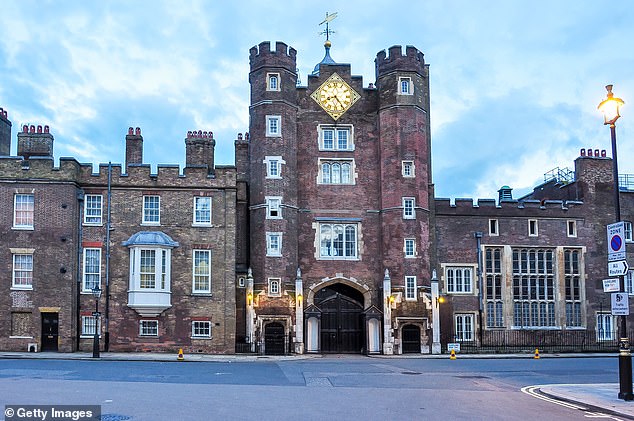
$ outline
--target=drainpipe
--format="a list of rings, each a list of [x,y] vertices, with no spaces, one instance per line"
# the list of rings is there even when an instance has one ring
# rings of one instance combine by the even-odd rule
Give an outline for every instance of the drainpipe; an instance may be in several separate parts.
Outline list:
[[[76,324],[77,328],[76,333],[76,349],[79,351],[82,326],[80,313],[81,309],[81,268],[83,247],[81,245],[83,237],[83,225],[82,221],[83,217],[83,213],[84,191],[80,188],[77,192],[78,210],[78,226],[77,257],[76,280],[77,284],[76,293]]]
[[[109,352],[109,315],[110,293],[110,287],[109,283],[110,277],[110,244],[111,222],[111,188],[112,166],[111,162],[109,162],[108,167],[107,204],[106,242],[106,251],[105,274],[106,275],[105,282],[105,301],[106,299],[105,308],[105,315],[104,322],[105,326],[104,351]]]
[[[483,234],[482,232],[475,232],[474,237],[476,238],[477,246],[477,260],[478,266],[477,270],[478,282],[479,309],[478,319],[478,333],[479,337],[480,345],[482,344],[483,328],[483,283],[482,258],[481,241]]]

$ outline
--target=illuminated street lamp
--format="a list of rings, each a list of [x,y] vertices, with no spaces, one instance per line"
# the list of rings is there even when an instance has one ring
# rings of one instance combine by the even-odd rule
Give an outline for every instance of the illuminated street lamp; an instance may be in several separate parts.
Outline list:
[[[621,98],[614,97],[612,90],[613,85],[607,85],[607,98],[600,103],[598,108],[604,115],[604,125],[609,125],[611,132],[611,143],[612,149],[614,193],[615,216],[616,222],[621,222],[618,167],[617,154],[616,132],[615,123],[620,116],[620,109],[624,102]],[[628,401],[634,400],[634,396],[632,388],[632,365],[630,347],[627,329],[627,316],[619,315],[619,375],[620,390],[617,398]],[[621,292],[626,292],[624,276],[622,274],[619,278]]]
[[[95,325],[93,345],[93,353],[92,358],[100,358],[99,341],[99,315],[100,317],[99,308],[99,299],[101,295],[102,291],[97,284],[92,290],[92,294],[95,298],[95,311],[93,315],[95,319]]]

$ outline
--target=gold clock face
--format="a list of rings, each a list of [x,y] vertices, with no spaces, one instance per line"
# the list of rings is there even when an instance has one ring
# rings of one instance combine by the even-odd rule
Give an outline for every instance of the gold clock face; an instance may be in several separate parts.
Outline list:
[[[332,118],[336,120],[348,110],[360,97],[338,74],[333,73],[311,96]]]

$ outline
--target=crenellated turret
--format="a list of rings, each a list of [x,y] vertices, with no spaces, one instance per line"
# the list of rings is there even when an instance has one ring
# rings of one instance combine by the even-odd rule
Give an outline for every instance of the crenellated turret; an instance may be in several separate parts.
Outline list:
[[[377,55],[375,62],[376,76],[377,80],[382,76],[390,72],[397,71],[401,71],[416,72],[423,76],[427,76],[427,67],[424,61],[424,54],[412,46],[406,46],[406,54],[402,55],[402,47],[399,45],[389,47],[389,56],[387,56],[385,50],[380,51]]]
[[[262,67],[281,67],[294,73],[296,70],[296,50],[293,48],[282,42],[277,41],[275,51],[271,51],[270,45],[270,41],[265,41],[250,49],[250,68],[252,72]]]

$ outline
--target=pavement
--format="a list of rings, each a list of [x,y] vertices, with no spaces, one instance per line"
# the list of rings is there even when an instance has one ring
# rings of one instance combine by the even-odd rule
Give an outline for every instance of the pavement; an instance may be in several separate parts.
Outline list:
[[[600,384],[560,384],[540,385],[525,387],[522,391],[535,397],[584,411],[587,417],[593,417],[606,418],[605,414],[613,415],[613,419],[627,419],[634,420],[634,401],[625,401],[618,398],[619,388],[619,383],[604,383]],[[313,354],[273,356],[242,354],[221,355],[217,354],[185,354],[184,361],[190,362],[240,362],[273,360],[274,361],[295,361],[304,359],[321,358],[321,354]],[[92,357],[92,353],[82,352],[67,353],[45,352],[32,353],[24,352],[0,352],[0,359],[37,359],[98,360]],[[102,352],[99,360],[114,361],[147,361],[178,362],[178,355],[165,353],[128,353]],[[492,355],[470,354],[461,354],[460,359],[479,359],[526,358],[531,356],[525,354],[496,354]],[[370,357],[388,359],[411,358],[446,359],[448,355],[409,355],[375,355]],[[607,354],[542,354],[539,358],[584,358],[605,357]]]

